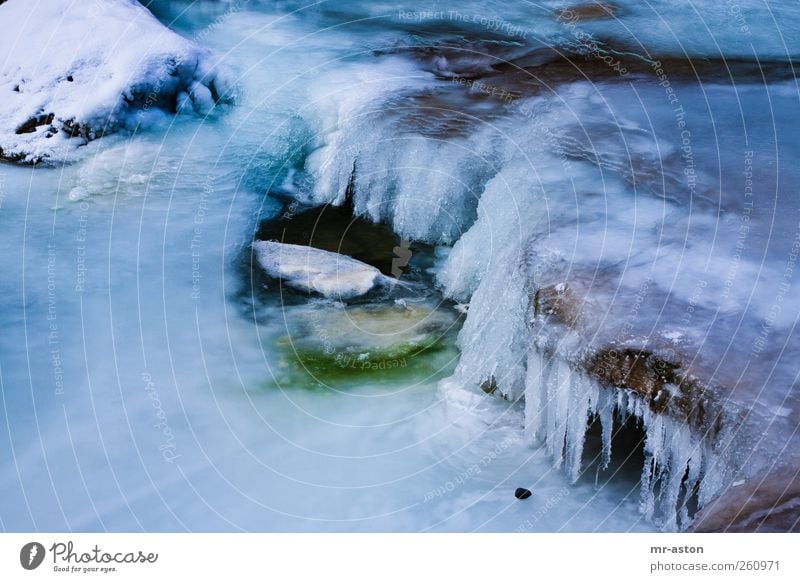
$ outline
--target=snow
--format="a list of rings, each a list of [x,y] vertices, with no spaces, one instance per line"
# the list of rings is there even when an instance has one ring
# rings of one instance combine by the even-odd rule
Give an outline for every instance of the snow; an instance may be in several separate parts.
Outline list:
[[[108,0],[101,3],[66,0],[11,0],[0,6],[0,21],[16,23],[14,29],[0,36],[0,157],[30,163],[39,161],[56,162],[68,160],[79,146],[104,135],[122,129],[133,129],[177,110],[206,115],[226,91],[224,79],[215,69],[211,53],[166,28],[146,9],[134,0]]]
[[[348,256],[300,245],[287,244],[271,241],[256,241],[253,246],[259,263],[270,276],[281,279],[290,286],[302,290],[315,292],[329,298],[349,299],[363,295],[388,279],[376,268]]]

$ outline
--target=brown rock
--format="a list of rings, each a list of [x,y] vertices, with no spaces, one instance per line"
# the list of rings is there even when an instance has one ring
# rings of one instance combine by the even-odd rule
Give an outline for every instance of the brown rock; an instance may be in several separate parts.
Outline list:
[[[617,7],[611,3],[603,2],[590,2],[582,4],[576,5],[559,10],[556,14],[559,21],[574,22],[581,22],[611,18],[617,13]]]
[[[550,322],[560,323],[570,328],[575,328],[578,324],[581,316],[582,300],[576,296],[569,285],[564,283],[537,288],[532,301],[533,305],[534,317],[545,317]]]
[[[37,128],[43,125],[48,125],[52,123],[55,117],[53,113],[43,114],[33,117],[32,117],[25,122],[14,131],[18,135],[35,132]]]
[[[800,470],[789,470],[770,473],[729,489],[699,512],[692,527],[694,532],[800,532]]]
[[[649,350],[626,347],[617,348],[612,346],[595,353],[585,364],[586,371],[606,386],[633,390],[645,400],[653,412],[666,413],[709,435],[715,434],[719,431],[720,414],[706,396],[706,388],[684,370],[680,361],[672,361]]]

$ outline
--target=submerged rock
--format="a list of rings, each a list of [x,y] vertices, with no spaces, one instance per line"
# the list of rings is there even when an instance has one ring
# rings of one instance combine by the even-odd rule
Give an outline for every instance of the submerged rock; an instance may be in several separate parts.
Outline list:
[[[695,532],[800,532],[800,475],[793,470],[759,476],[749,481],[735,484],[701,511],[696,518],[692,528]]]
[[[279,279],[293,288],[322,295],[326,297],[347,300],[364,295],[378,286],[396,284],[397,281],[385,276],[376,268],[348,256],[305,246],[268,241],[257,241],[252,245],[258,261],[269,276]]]
[[[224,97],[225,87],[211,60],[211,53],[164,27],[149,11],[133,0],[107,0],[101,3],[44,0],[34,3],[23,0],[10,0],[0,6],[0,21],[16,23],[16,29],[0,38],[0,159],[25,163],[65,161],[78,146],[121,129],[133,129],[157,115],[189,110],[205,116]]]
[[[277,340],[277,352],[281,354],[280,370],[275,379],[280,387],[346,387],[366,382],[396,386],[401,383],[440,378],[451,373],[457,357],[455,337],[460,325],[460,316],[453,310],[441,307],[437,302],[429,300],[413,303],[400,300],[396,303],[349,306],[320,301],[284,308],[282,312],[289,334]]]
[[[589,2],[570,6],[560,10],[556,13],[557,17],[560,21],[575,22],[583,22],[604,19],[613,17],[617,11],[617,7],[611,3],[603,2]]]

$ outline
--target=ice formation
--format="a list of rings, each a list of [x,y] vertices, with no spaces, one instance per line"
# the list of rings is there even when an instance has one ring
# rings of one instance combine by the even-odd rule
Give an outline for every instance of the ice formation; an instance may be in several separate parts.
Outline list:
[[[618,390],[613,392],[559,358],[547,356],[533,348],[528,357],[525,397],[526,434],[533,440],[541,440],[554,461],[556,467],[563,467],[572,481],[577,481],[583,468],[582,459],[587,426],[590,419],[598,418],[602,427],[602,455],[599,468],[606,469],[611,461],[613,432],[630,417],[642,426],[645,434],[644,449],[645,456],[641,479],[641,511],[649,519],[653,519],[665,529],[673,530],[690,525],[691,519],[687,505],[697,491],[700,504],[712,498],[722,484],[718,479],[725,473],[713,463],[715,446],[700,437],[692,427],[667,415],[653,412],[644,400],[631,390]],[[711,470],[719,474],[710,475]]]
[[[258,262],[270,276],[282,280],[288,285],[297,289],[318,293],[326,297],[340,299],[349,299],[366,294],[380,284],[389,284],[391,279],[381,274],[378,269],[348,256],[305,246],[268,241],[256,241],[253,246]]]
[[[367,71],[361,69],[325,76],[320,82],[337,89],[324,91],[318,102],[321,130],[315,137],[315,151],[306,159],[306,169],[313,181],[313,200],[318,203],[342,203],[349,188],[356,193],[354,201],[356,212],[373,220],[388,222],[398,234],[410,239],[431,242],[453,242],[461,236],[463,226],[473,220],[482,185],[492,173],[492,161],[496,145],[487,132],[485,140],[450,135],[448,139],[438,138],[431,133],[449,133],[448,119],[440,122],[423,117],[445,109],[436,105],[434,94],[430,111],[406,104],[427,94],[434,82],[434,77],[395,57],[386,59]],[[342,83],[355,84],[357,89],[346,95],[340,95]],[[393,95],[389,102],[384,101],[386,95]],[[387,136],[383,139],[375,139],[371,136]]]
[[[56,162],[66,160],[75,149],[89,141],[121,129],[134,129],[166,112],[185,111],[207,114],[224,95],[226,86],[221,75],[215,68],[211,53],[165,27],[135,0],[109,0],[102,2],[76,2],[69,0],[10,0],[0,5],[0,21],[15,23],[14,30],[0,36],[0,158],[30,163],[40,161]]]
[[[470,305],[458,342],[462,352],[455,376],[457,383],[525,402],[528,437],[541,443],[574,481],[584,471],[583,446],[590,419],[602,423],[604,465],[612,456],[612,437],[624,418],[633,417],[646,434],[641,488],[642,512],[667,529],[685,528],[691,520],[690,504],[707,502],[728,486],[735,474],[754,472],[770,462],[770,445],[785,440],[790,423],[778,418],[763,437],[757,427],[791,395],[791,362],[780,362],[780,390],[763,390],[762,379],[769,371],[754,364],[744,373],[751,340],[730,345],[732,318],[746,317],[750,331],[769,316],[771,285],[780,278],[781,251],[762,262],[754,245],[746,257],[727,244],[708,245],[711,239],[737,240],[739,223],[730,218],[740,208],[738,174],[731,160],[717,160],[716,139],[720,130],[731,140],[744,140],[734,119],[723,128],[689,105],[706,90],[714,93],[716,108],[737,107],[729,91],[681,80],[682,114],[694,120],[691,157],[674,143],[675,111],[657,84],[639,83],[635,96],[627,86],[572,82],[558,88],[556,98],[539,97],[492,105],[505,114],[487,118],[481,102],[451,96],[456,89],[420,73],[411,80],[397,81],[391,98],[371,94],[327,110],[332,116],[305,165],[317,202],[339,202],[350,192],[357,213],[389,222],[401,237],[453,245],[437,267],[437,278],[447,296]],[[677,373],[659,380],[653,395],[597,377],[588,367],[597,353],[615,348],[652,355]],[[575,295],[564,301],[569,312],[536,314],[535,296],[542,290]],[[737,94],[754,107],[764,99],[761,87],[743,84]],[[769,90],[770,99],[791,99],[790,88],[776,82]],[[744,466],[746,443],[759,443]],[[788,318],[778,324],[782,337],[790,333]],[[461,110],[463,123],[440,112]],[[726,278],[752,282],[747,285],[726,283]],[[716,214],[721,207],[728,213],[722,222]],[[429,112],[434,121],[419,122]],[[792,298],[792,314],[800,307]]]

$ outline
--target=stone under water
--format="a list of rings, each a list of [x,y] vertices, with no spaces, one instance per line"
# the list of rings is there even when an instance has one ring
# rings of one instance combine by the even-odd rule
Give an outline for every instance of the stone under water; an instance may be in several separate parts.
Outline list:
[[[282,314],[287,333],[276,340],[275,346],[281,357],[274,374],[275,384],[283,388],[296,386],[316,388],[320,387],[343,388],[365,383],[395,388],[445,377],[451,373],[458,356],[455,346],[455,337],[461,322],[461,315],[453,309],[429,300],[413,302],[409,300],[351,305],[320,300],[306,304],[285,307]]]

